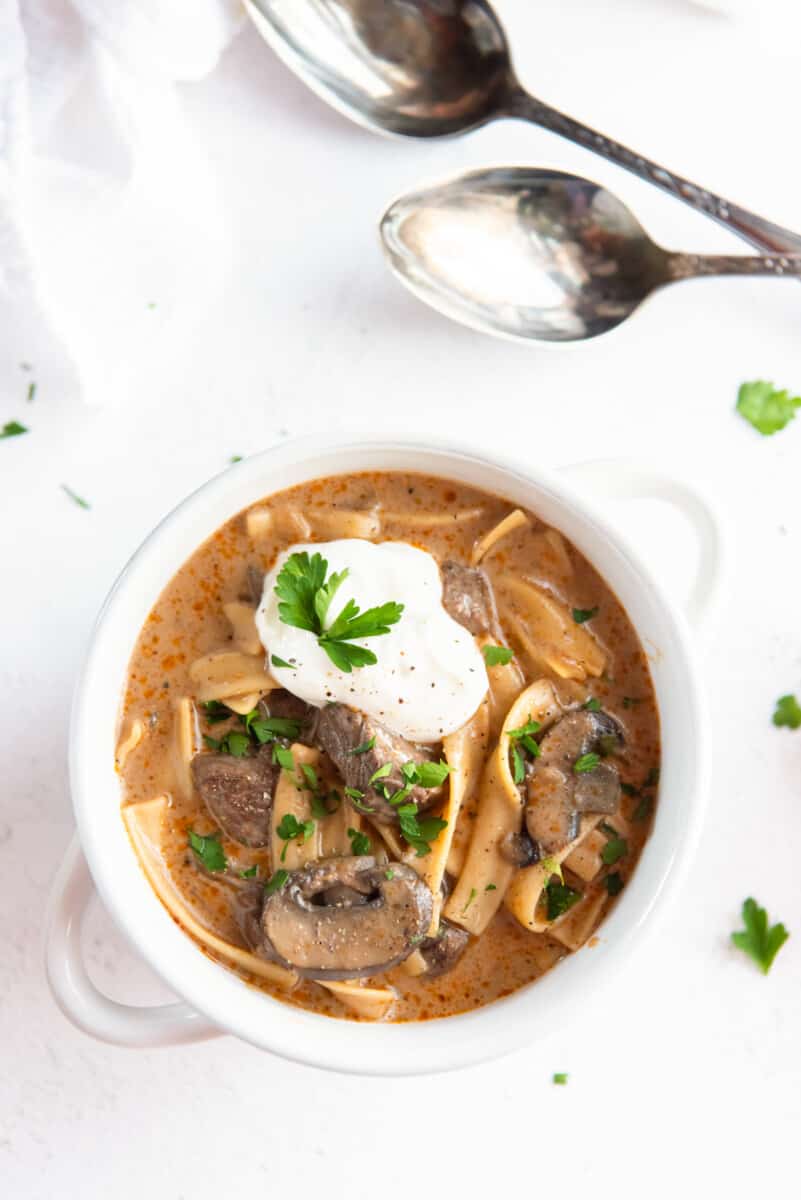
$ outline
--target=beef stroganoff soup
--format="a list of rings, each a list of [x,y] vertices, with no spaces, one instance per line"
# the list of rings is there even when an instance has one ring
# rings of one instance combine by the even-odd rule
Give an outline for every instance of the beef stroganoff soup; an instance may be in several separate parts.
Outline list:
[[[205,953],[281,1000],[331,1016],[400,1021],[440,1018],[478,1007],[528,984],[588,943],[631,876],[650,829],[659,775],[659,719],[646,657],[626,613],[595,570],[559,532],[496,496],[436,477],[372,472],[323,479],[268,497],[224,524],[181,566],[144,623],[132,657],[121,711],[117,763],[123,794],[122,816],[145,873],[172,916]]]

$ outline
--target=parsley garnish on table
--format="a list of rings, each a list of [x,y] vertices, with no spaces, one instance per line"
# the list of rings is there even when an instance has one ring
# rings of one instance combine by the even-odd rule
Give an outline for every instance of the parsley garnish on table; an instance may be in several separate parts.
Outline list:
[[[781,697],[777,700],[772,720],[775,727],[784,727],[795,730],[801,727],[801,706],[794,695],[790,694]]]
[[[759,967],[763,974],[768,974],[778,952],[790,936],[784,925],[780,923],[769,926],[767,912],[752,898],[747,898],[742,907],[742,918],[745,929],[731,934],[733,945],[750,956]]]
[[[744,382],[739,389],[736,405],[737,410],[762,436],[770,436],[783,429],[795,418],[796,411],[801,405],[801,396],[791,396],[787,390],[777,390],[772,383],[765,381]]]
[[[16,420],[12,420],[4,424],[0,430],[0,439],[9,438],[22,435],[29,432],[28,428]]]
[[[371,650],[354,644],[357,639],[365,639],[390,633],[390,627],[400,620],[404,606],[394,600],[361,612],[356,602],[351,597],[330,625],[326,627],[328,612],[335,594],[349,574],[348,570],[328,575],[328,562],[318,553],[311,555],[304,551],[290,555],[278,575],[274,589],[279,601],[278,610],[280,618],[285,624],[311,632],[316,636],[318,644],[337,667],[345,673],[351,673],[354,668],[375,664],[379,660]]]
[[[227,860],[220,839],[220,834],[199,835],[189,828],[188,833],[188,842],[196,858],[206,870],[212,873],[217,873],[226,870]]]

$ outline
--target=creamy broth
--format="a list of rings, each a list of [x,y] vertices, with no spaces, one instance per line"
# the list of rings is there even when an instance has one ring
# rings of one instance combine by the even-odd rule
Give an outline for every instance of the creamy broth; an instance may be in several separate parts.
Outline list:
[[[477,722],[472,746],[474,794],[455,821],[449,866],[467,873],[473,830],[479,827],[486,790],[478,775],[495,750],[504,720],[520,693],[539,680],[547,680],[558,731],[567,716],[609,714],[616,734],[603,736],[597,765],[620,789],[616,812],[582,811],[580,843],[567,856],[559,885],[560,854],[538,852],[550,889],[535,909],[526,880],[533,879],[530,837],[507,872],[472,896],[461,876],[446,874],[445,916],[471,937],[452,969],[439,975],[417,974],[423,960],[418,946],[388,972],[349,981],[350,989],[391,989],[392,998],[369,1014],[400,1022],[442,1017],[479,1007],[530,983],[593,938],[597,927],[628,882],[651,827],[659,770],[659,721],[646,655],[624,610],[597,572],[568,541],[529,512],[516,517],[509,501],[454,482],[422,475],[371,473],[321,479],[266,498],[221,526],[179,569],[145,621],[132,657],[120,717],[118,763],[125,811],[156,813],[156,833],[134,843],[149,846],[151,882],[159,874],[194,920],[225,943],[250,951],[264,885],[281,866],[271,845],[251,847],[222,836],[225,871],[208,871],[188,844],[189,833],[215,836],[220,828],[196,789],[188,760],[193,753],[211,753],[202,740],[245,728],[239,715],[211,724],[202,700],[218,688],[225,669],[198,669],[198,660],[225,651],[253,665],[238,695],[228,687],[220,702],[253,710],[262,698],[268,708],[274,682],[249,614],[259,600],[259,582],[289,547],[352,537],[378,542],[404,542],[429,553],[439,563],[477,564],[495,600],[491,629],[478,636],[479,644],[510,647],[515,654],[508,668],[488,666],[490,693],[485,726]],[[398,858],[418,872],[429,856],[416,857],[393,826],[379,828],[343,796],[343,780],[326,754],[311,750],[322,795],[336,788],[344,810],[317,820],[313,843],[323,856],[345,827],[366,837],[389,877]],[[340,1018],[367,1019],[363,1004],[343,1002],[343,991],[303,977],[294,986],[238,968],[245,979],[288,1003]],[[533,774],[541,781],[546,769],[521,740],[509,741],[511,771],[523,771],[517,832],[526,830],[533,797],[544,793],[531,791]],[[452,773],[428,816],[443,812],[455,777]],[[383,637],[368,642],[379,662],[356,670],[380,672]],[[581,894],[563,914],[554,915],[559,896]],[[530,904],[535,931],[521,923],[521,905]],[[205,944],[203,951],[231,966],[231,960]],[[291,842],[290,865],[303,850],[299,840]],[[546,721],[534,737],[545,744],[549,726]],[[486,906],[496,910],[479,932]],[[157,797],[165,797],[160,808],[146,808]]]

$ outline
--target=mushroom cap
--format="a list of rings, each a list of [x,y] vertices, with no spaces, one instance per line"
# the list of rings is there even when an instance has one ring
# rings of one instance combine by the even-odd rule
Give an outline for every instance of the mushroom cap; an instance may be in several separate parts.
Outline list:
[[[338,980],[370,976],[389,969],[405,959],[424,938],[432,920],[433,895],[414,870],[402,863],[379,867],[370,855],[319,860],[291,873],[285,887],[265,898],[260,921],[265,948],[272,957],[310,979]],[[329,903],[331,897],[344,902]]]
[[[581,709],[567,713],[545,734],[540,743],[541,754],[535,761],[527,782],[526,829],[545,855],[557,853],[578,835],[581,812],[610,814],[618,809],[621,792],[618,771],[612,763],[602,761],[590,771],[576,774],[573,766],[581,756],[599,749],[602,738],[614,738],[619,745],[624,741],[621,727],[610,714]]]

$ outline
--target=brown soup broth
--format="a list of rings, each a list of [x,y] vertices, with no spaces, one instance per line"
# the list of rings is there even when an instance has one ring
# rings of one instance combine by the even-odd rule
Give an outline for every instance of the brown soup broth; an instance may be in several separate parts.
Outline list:
[[[232,631],[222,604],[252,597],[248,568],[267,571],[284,548],[302,541],[326,541],[336,537],[320,515],[355,510],[394,514],[396,519],[381,518],[380,541],[408,541],[441,561],[452,558],[468,564],[475,543],[512,511],[508,501],[456,482],[412,473],[367,473],[320,479],[263,499],[257,507],[301,513],[313,531],[309,538],[282,526],[254,541],[248,534],[244,511],[226,522],[178,569],[149,614],[133,651],[120,714],[120,739],[139,718],[147,731],[120,771],[124,805],[140,802],[165,793],[169,798],[162,835],[162,851],[170,876],[190,910],[204,926],[229,942],[245,947],[241,922],[254,885],[229,872],[223,879],[200,870],[187,843],[187,829],[209,834],[215,827],[198,796],[180,785],[181,764],[175,746],[176,701],[196,692],[188,668],[199,656],[231,646]],[[607,654],[603,675],[578,684],[534,667],[512,632],[501,626],[528,684],[546,673],[565,704],[595,696],[623,727],[626,745],[615,760],[624,786],[621,815],[626,825],[627,854],[581,890],[604,891],[604,915],[615,900],[607,897],[606,875],[615,871],[625,888],[650,830],[660,751],[659,719],[648,664],[635,630],[618,600],[587,560],[567,541],[554,536],[532,513],[529,524],[500,540],[482,564],[491,584],[512,573],[545,589],[569,610],[598,610],[587,626]],[[435,978],[413,977],[401,966],[373,980],[376,987],[389,982],[398,992],[391,1020],[408,1021],[442,1017],[474,1009],[532,982],[570,951],[554,936],[526,931],[502,905],[482,937],[474,938],[454,970]],[[247,975],[249,982],[294,1005],[328,1015],[358,1019],[320,985],[304,981],[290,993]],[[262,879],[272,872],[269,849],[250,851],[224,840],[225,851],[233,868],[259,863]],[[422,513],[455,518],[446,525],[418,523]],[[407,513],[416,519],[414,526],[399,518]],[[213,733],[201,720],[201,730]]]

